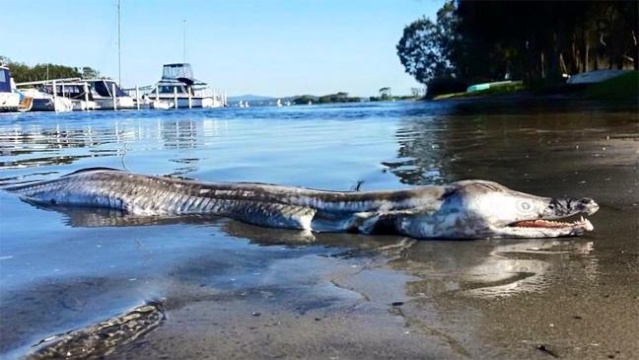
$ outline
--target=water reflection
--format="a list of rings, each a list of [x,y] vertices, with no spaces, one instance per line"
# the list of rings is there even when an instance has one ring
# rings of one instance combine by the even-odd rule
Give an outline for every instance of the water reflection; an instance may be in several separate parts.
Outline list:
[[[447,169],[449,162],[455,161],[454,157],[447,158],[443,152],[441,145],[446,139],[443,133],[446,129],[444,123],[436,118],[424,118],[400,121],[400,126],[395,136],[398,144],[398,153],[397,160],[392,163],[384,163],[403,183],[415,185],[430,184],[440,184],[446,181],[448,177]]]
[[[361,250],[372,251],[383,254],[388,259],[394,259],[393,266],[423,279],[412,284],[413,292],[428,293],[432,296],[444,293],[459,293],[465,296],[496,297],[543,291],[566,266],[576,267],[573,276],[578,273],[582,281],[596,281],[598,272],[597,260],[591,253],[595,247],[591,240],[571,241],[559,239],[501,240],[483,242],[420,241],[399,237],[370,236],[347,234],[315,234],[290,230],[265,228],[215,216],[136,216],[124,214],[120,211],[104,209],[80,209],[72,207],[38,207],[42,210],[58,212],[64,216],[63,222],[69,227],[116,227],[178,225],[213,226],[219,228],[226,234],[232,237],[249,240],[253,243],[264,246],[284,245],[291,246],[305,246],[310,244],[351,249],[347,253],[362,255]]]
[[[609,151],[616,148],[615,138],[622,137],[626,142],[636,138],[638,114],[622,113],[608,114],[579,113],[559,114],[520,114],[514,119],[512,115],[490,114],[452,115],[415,118],[411,117],[401,119],[395,135],[398,144],[397,159],[392,163],[384,163],[404,184],[427,184],[448,182],[471,178],[491,180],[506,184],[511,187],[526,186],[527,182],[547,176],[560,170],[574,168],[580,170],[591,166],[594,158],[601,160],[618,154]]]
[[[100,119],[105,122],[101,124],[94,120],[79,124],[51,119],[51,123],[0,124],[0,170],[35,167],[49,165],[68,165],[84,158],[116,156],[120,157],[132,152],[154,150],[174,150],[191,149],[212,144],[215,136],[225,127],[223,121],[208,119],[165,119],[161,118],[151,119],[150,118]]]
[[[594,248],[594,242],[587,240],[568,241],[564,240],[531,239],[522,241],[518,240],[493,241],[482,243],[458,243],[453,247],[438,243],[419,242],[412,247],[410,252],[406,252],[403,259],[396,262],[395,266],[423,279],[410,284],[409,293],[414,296],[425,296],[429,297],[447,295],[488,298],[510,296],[545,291],[567,267],[572,268],[573,282],[581,281],[586,286],[595,282],[599,275],[597,260],[591,253]]]

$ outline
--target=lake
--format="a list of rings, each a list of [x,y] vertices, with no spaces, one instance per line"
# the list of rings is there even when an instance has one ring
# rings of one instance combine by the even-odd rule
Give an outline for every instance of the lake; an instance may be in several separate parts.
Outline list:
[[[639,207],[639,120],[636,110],[556,100],[487,104],[476,102],[406,102],[191,110],[0,114],[0,185],[55,178],[86,167],[110,167],[144,174],[173,176],[208,181],[255,181],[336,190],[396,189],[475,178],[496,181],[516,190],[547,196],[593,197],[602,209],[590,218],[596,229],[580,238],[541,240],[416,241],[402,237],[343,234],[302,235],[294,231],[261,228],[226,219],[160,218],[132,222],[104,211],[38,208],[0,191],[0,351],[4,358],[20,358],[44,338],[95,324],[155,298],[165,302],[167,318],[158,328],[107,356],[114,359],[171,358],[442,358],[488,357],[511,358],[547,355],[587,358],[639,357]]]

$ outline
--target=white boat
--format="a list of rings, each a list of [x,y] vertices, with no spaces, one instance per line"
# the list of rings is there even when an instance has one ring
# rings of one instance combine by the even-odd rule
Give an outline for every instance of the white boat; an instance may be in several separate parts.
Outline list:
[[[170,109],[174,107],[174,105],[172,102],[162,101],[152,101],[150,104],[150,108],[153,109],[157,109],[166,110]]]
[[[32,88],[22,89],[19,91],[26,96],[33,98],[33,105],[31,111],[47,111],[64,112],[68,112],[73,110],[73,101],[69,98],[53,96],[54,95]]]
[[[97,110],[98,106],[96,102],[90,100],[88,101],[75,99],[71,99],[73,108],[72,107],[73,111],[86,111]]]
[[[24,93],[33,95],[34,99],[34,110],[41,111],[78,111],[103,109],[108,110],[127,109],[131,109],[135,107],[133,99],[121,90],[112,80],[104,79],[82,80],[78,78],[66,78],[62,79],[57,79],[27,82],[16,84],[21,88]]]
[[[470,93],[471,92],[486,90],[490,88],[494,88],[500,86],[501,86],[518,83],[510,80],[505,80],[507,81],[501,81],[485,83],[481,83],[472,85],[467,88],[466,92]]]
[[[163,72],[161,80],[145,94],[152,100],[158,101],[171,102],[174,108],[204,108],[221,107],[226,105],[223,96],[217,94],[205,83],[195,79],[193,76],[191,65],[187,63],[175,63],[163,65]]]
[[[151,109],[156,109],[167,110],[173,108],[174,108],[174,104],[172,101],[158,100],[153,100],[146,98],[146,103],[148,104],[148,108]]]
[[[33,102],[31,98],[22,94],[16,90],[13,84],[9,68],[3,64],[0,64],[0,112],[17,112],[28,111],[31,109]]]
[[[56,79],[44,81],[38,90],[50,94],[55,97],[66,98],[72,102],[72,111],[83,111],[96,110],[99,108],[97,102],[93,100],[88,83],[79,79]]]
[[[105,79],[92,79],[88,80],[82,80],[88,84],[90,95],[90,100],[94,101],[97,105],[97,109],[115,110],[124,109],[132,109],[136,107],[133,98],[124,92],[113,80]]]

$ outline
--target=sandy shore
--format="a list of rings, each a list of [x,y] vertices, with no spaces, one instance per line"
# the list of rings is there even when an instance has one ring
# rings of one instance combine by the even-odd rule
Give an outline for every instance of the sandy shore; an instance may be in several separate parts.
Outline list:
[[[332,257],[308,256],[274,263],[266,271],[268,280],[237,292],[200,288],[175,288],[168,296],[168,321],[141,340],[120,350],[110,359],[187,358],[211,359],[250,358],[357,359],[458,358],[604,358],[631,359],[639,356],[639,261],[636,138],[602,140],[615,152],[604,161],[584,163],[584,171],[548,176],[544,187],[552,186],[554,193],[570,193],[580,182],[587,181],[603,208],[592,218],[597,231],[582,238],[555,240],[449,242],[418,242],[392,238],[377,239],[377,243],[360,242],[367,250],[358,252],[356,243],[341,238],[319,237],[318,242],[330,245],[344,241],[356,250]]]
[[[293,232],[259,228],[224,220],[216,224],[231,241],[250,241],[252,246],[241,252],[209,246],[159,275],[156,268],[133,279],[88,280],[71,284],[55,284],[47,297],[31,304],[27,293],[14,296],[28,312],[10,314],[5,320],[15,325],[2,342],[8,348],[25,341],[22,332],[31,334],[41,320],[87,322],[86,314],[94,314],[96,322],[106,318],[108,311],[85,307],[82,298],[102,293],[108,302],[136,291],[141,301],[151,294],[163,300],[167,317],[159,326],[136,341],[116,349],[107,359],[392,359],[520,358],[639,359],[639,184],[637,127],[626,114],[609,116],[605,121],[622,124],[610,133],[596,129],[578,129],[579,136],[559,128],[560,137],[539,135],[555,133],[554,125],[521,127],[512,136],[521,139],[530,135],[530,152],[509,153],[508,139],[481,137],[482,146],[470,147],[464,142],[453,150],[459,168],[474,176],[495,179],[521,191],[552,196],[593,196],[602,207],[591,219],[596,230],[578,238],[546,240],[452,241],[417,241],[396,237],[325,234],[309,238]],[[476,160],[493,155],[504,161],[487,164]],[[543,160],[528,165],[526,157],[548,159],[549,167]],[[33,293],[49,291],[45,287],[33,289]],[[132,249],[143,251],[143,244]]]
[[[247,358],[361,359],[496,358],[603,358],[630,359],[639,357],[639,225],[637,153],[637,135],[630,133],[626,137],[608,138],[602,136],[600,141],[581,145],[595,153],[606,147],[607,154],[580,161],[582,171],[566,173],[559,171],[537,172],[546,179],[544,183],[529,182],[527,190],[544,193],[565,194],[588,189],[603,207],[592,219],[597,231],[577,239],[551,240],[452,242],[407,242],[391,238],[379,240],[373,261],[366,252],[350,257],[311,257],[285,261],[269,269],[275,280],[218,300],[215,290],[211,295],[170,309],[166,323],[141,341],[126,348],[110,358],[207,358],[214,359]],[[329,243],[342,241],[328,237],[317,240]],[[175,290],[180,294],[188,294],[188,290]]]

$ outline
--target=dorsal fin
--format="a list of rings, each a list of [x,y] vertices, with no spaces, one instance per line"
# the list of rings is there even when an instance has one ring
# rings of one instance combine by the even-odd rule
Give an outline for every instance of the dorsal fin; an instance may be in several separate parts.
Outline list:
[[[62,176],[64,177],[88,172],[97,171],[102,171],[100,170],[107,171],[123,171],[121,170],[112,168],[104,167],[89,167],[91,168],[86,168],[78,170],[75,171],[65,175]]]

